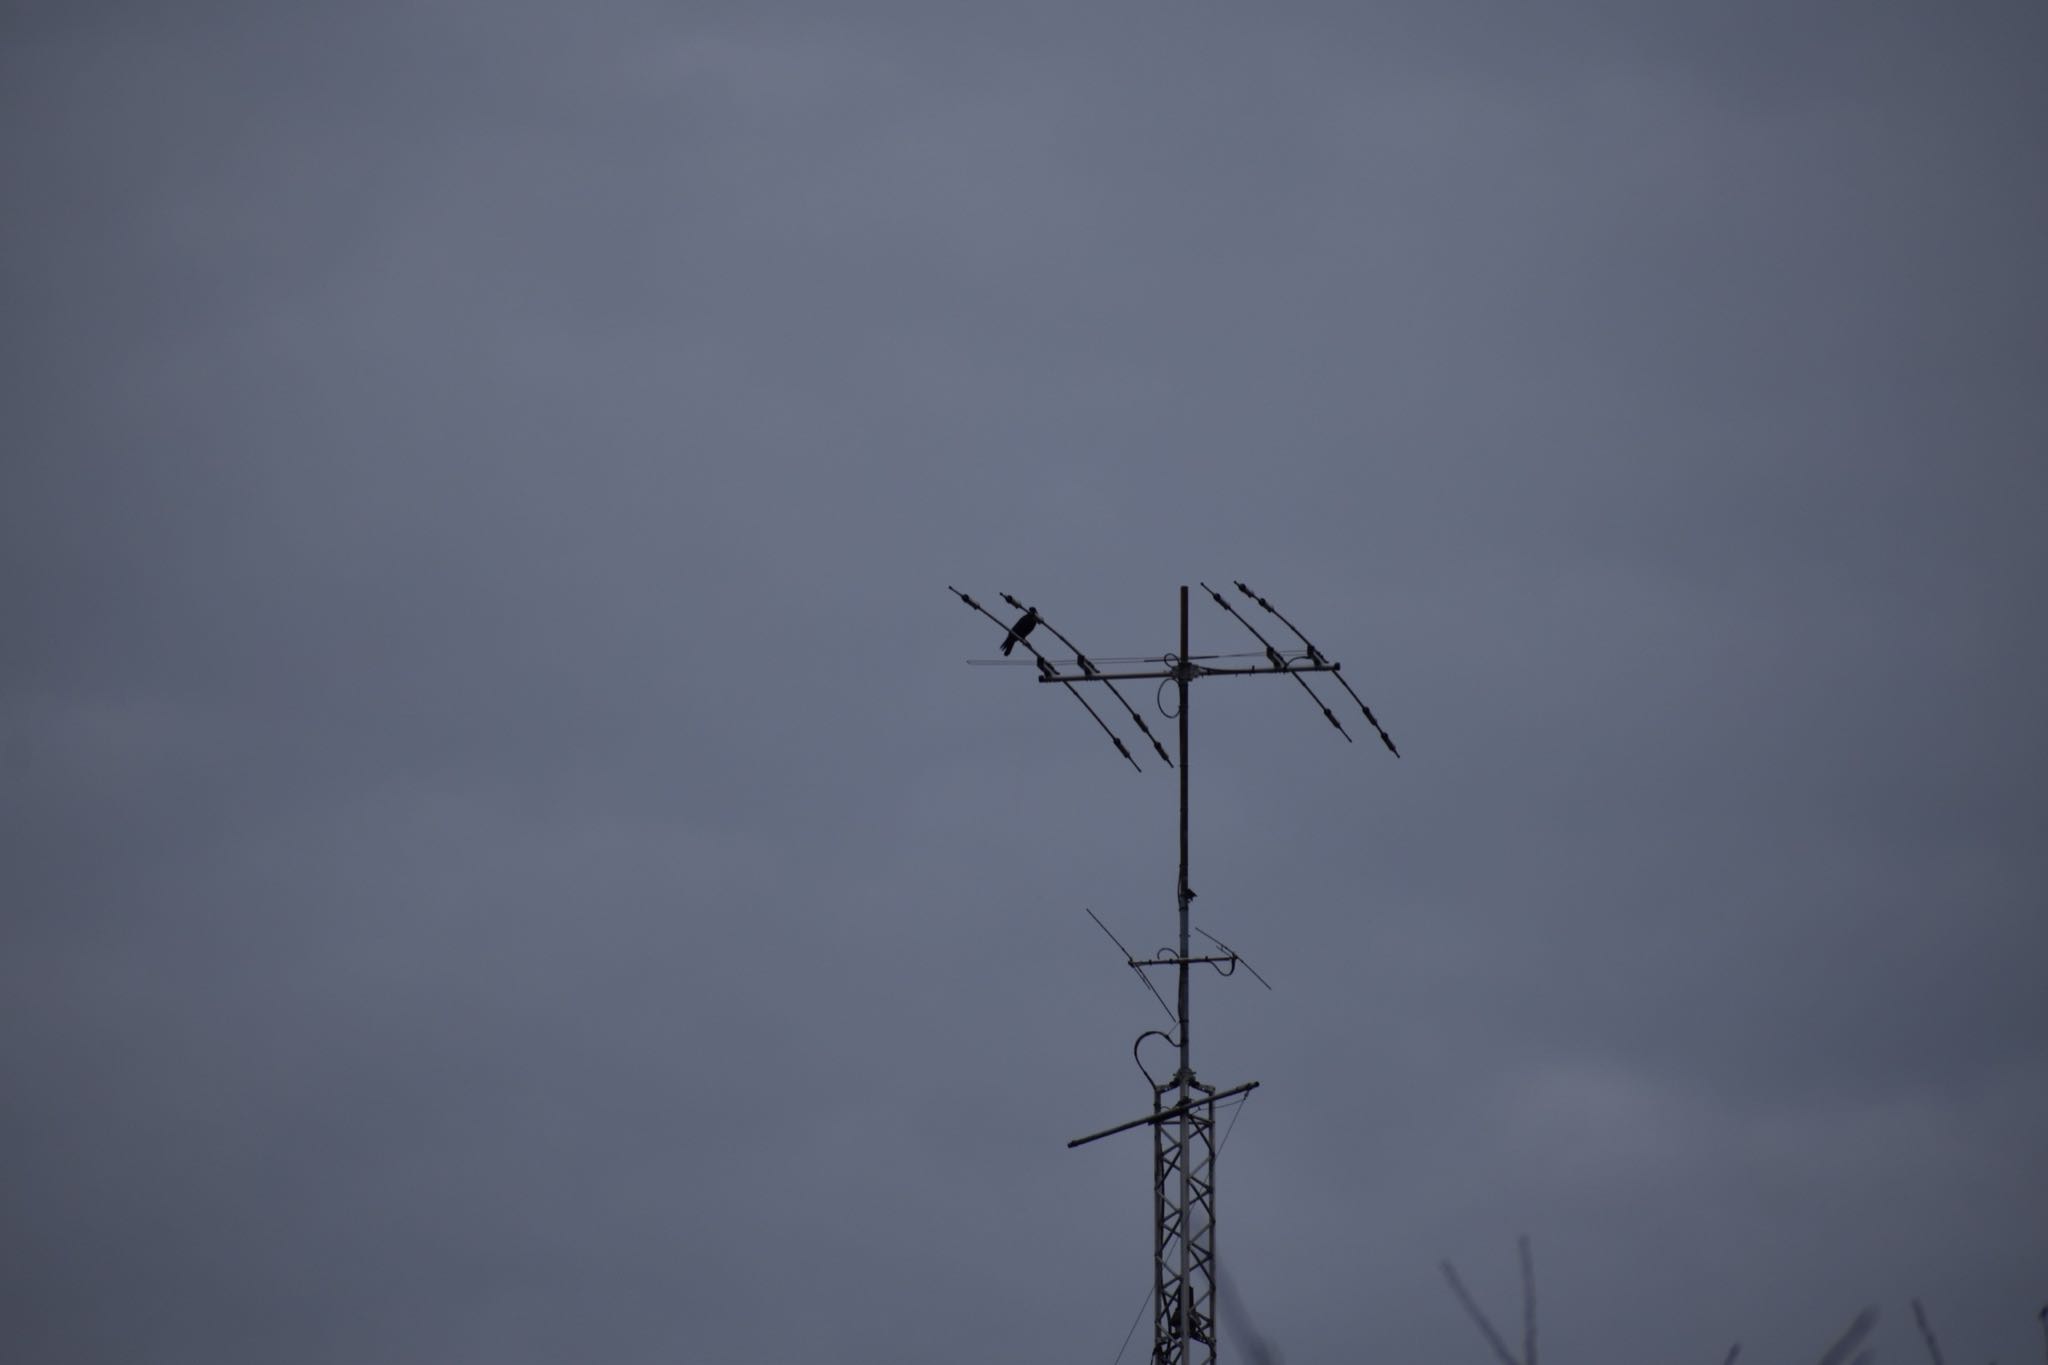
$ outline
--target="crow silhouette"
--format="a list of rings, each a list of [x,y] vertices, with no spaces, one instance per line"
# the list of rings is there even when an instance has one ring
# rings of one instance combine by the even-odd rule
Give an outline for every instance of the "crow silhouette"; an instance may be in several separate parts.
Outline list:
[[[1025,615],[1011,627],[1001,647],[1001,653],[1006,656],[1011,655],[1016,644],[1030,635],[1038,624],[1040,619],[1035,607],[1027,608]]]

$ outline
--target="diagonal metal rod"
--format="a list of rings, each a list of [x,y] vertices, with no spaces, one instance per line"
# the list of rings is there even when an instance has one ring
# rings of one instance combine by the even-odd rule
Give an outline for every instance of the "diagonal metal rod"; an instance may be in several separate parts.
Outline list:
[[[1351,743],[1351,737],[1333,712],[1313,690],[1305,680],[1288,668],[1283,655],[1222,596],[1204,582],[1200,584],[1218,605],[1247,628],[1265,647],[1267,656],[1276,670],[1289,673],[1310,697],[1332,725]]]
[[[1205,930],[1195,927],[1193,931],[1200,934],[1230,955],[1230,960],[1242,964],[1253,977],[1269,991],[1273,989],[1270,983],[1239,953],[1229,945]]]
[[[1135,770],[1142,771],[1124,743],[1071,683],[1066,683],[1067,689],[1084,707],[1120,753]],[[949,589],[967,605],[981,614],[1007,633],[1011,626],[995,616],[967,593],[948,585]],[[1038,661],[1041,674],[1049,679],[1057,679],[1056,671],[1050,661],[1025,639],[1019,638],[1018,643],[1023,645]]]
[[[1162,761],[1170,767],[1175,766],[1163,744],[1152,733],[1143,717],[1108,679],[1101,676],[1101,670],[1067,637],[1047,620],[1041,612],[1038,617],[1038,623],[1074,652],[1076,663],[1086,675],[1103,681],[1153,747]],[[1032,610],[1009,593],[998,593],[1005,602],[1020,611]]]
[[[1171,1019],[1174,1012],[1128,950],[1101,919],[1088,907],[1084,907],[1085,911],[1111,939],[1118,949],[1124,953],[1127,964],[1145,987],[1161,1005]]]
[[[1326,659],[1307,637],[1282,613],[1265,598],[1257,594],[1242,581],[1237,579],[1235,586],[1246,596],[1257,602],[1265,610],[1277,618],[1299,639],[1313,662],[1326,663]],[[1362,713],[1378,734],[1385,746],[1398,758],[1399,750],[1369,708],[1340,673],[1337,680],[1358,705]]]

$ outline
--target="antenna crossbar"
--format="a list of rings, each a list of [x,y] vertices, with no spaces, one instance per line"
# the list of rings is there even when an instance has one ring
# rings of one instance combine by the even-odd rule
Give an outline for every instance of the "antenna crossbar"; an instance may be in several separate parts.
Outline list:
[[[1193,677],[1228,676],[1269,676],[1280,674],[1338,672],[1342,665],[1334,663],[1295,662],[1282,667],[1262,666],[1237,666],[1211,667],[1194,664],[1186,665]],[[1098,682],[1137,680],[1177,679],[1180,675],[1178,670],[1170,668],[1140,672],[1102,672],[1078,674],[1046,673],[1042,669],[1037,681],[1063,683]]]
[[[1192,1111],[1258,1088],[1261,1082],[1251,1081],[1231,1088],[1193,1096],[1188,1100],[1068,1142],[1067,1146],[1071,1149],[1129,1130],[1178,1118]]]

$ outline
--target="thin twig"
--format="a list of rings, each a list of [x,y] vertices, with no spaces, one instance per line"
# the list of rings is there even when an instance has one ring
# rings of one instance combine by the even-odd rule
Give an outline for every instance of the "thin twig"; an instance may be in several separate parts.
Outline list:
[[[1859,1361],[1867,1358],[1867,1353],[1858,1354],[1858,1348],[1875,1323],[1878,1315],[1875,1308],[1864,1308],[1842,1334],[1821,1357],[1820,1365],[1851,1365],[1851,1361]]]
[[[1741,1345],[1739,1341],[1731,1345],[1722,1365],[1733,1365],[1737,1358],[1741,1350]]]
[[[1502,1365],[1519,1365],[1499,1334],[1466,1288],[1452,1263],[1447,1260],[1440,1264],[1444,1275],[1455,1295],[1488,1341]]]
[[[1518,1246],[1524,1305],[1524,1357],[1522,1365],[1537,1365],[1536,1302],[1530,1241],[1527,1235],[1518,1238]]]
[[[1927,1347],[1933,1365],[1944,1365],[1942,1354],[1929,1320],[1920,1301],[1916,1297],[1911,1303],[1916,1323]]]

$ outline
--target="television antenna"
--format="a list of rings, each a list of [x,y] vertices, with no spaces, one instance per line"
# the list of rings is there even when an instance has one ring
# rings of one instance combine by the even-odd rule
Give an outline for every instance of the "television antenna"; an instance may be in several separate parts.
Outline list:
[[[1128,747],[1079,689],[1096,683],[1106,687],[1164,763],[1177,768],[1179,780],[1179,865],[1176,886],[1178,948],[1141,959],[1132,955],[1093,911],[1089,912],[1173,1020],[1172,1031],[1146,1030],[1133,1045],[1133,1055],[1152,1088],[1152,1109],[1145,1115],[1073,1140],[1069,1149],[1145,1125],[1154,1133],[1153,1365],[1213,1365],[1216,1358],[1215,1163],[1214,1116],[1217,1102],[1248,1094],[1260,1084],[1255,1080],[1220,1089],[1198,1080],[1191,1061],[1190,968],[1206,965],[1227,976],[1241,964],[1263,985],[1271,986],[1232,948],[1190,923],[1194,893],[1189,884],[1189,764],[1190,686],[1201,679],[1231,676],[1287,676],[1297,683],[1348,743],[1353,738],[1305,675],[1333,675],[1388,750],[1399,757],[1392,739],[1340,671],[1290,620],[1240,580],[1238,591],[1270,615],[1300,644],[1283,652],[1216,589],[1200,584],[1214,602],[1255,636],[1261,648],[1257,653],[1193,655],[1189,643],[1189,587],[1179,588],[1179,648],[1173,653],[1106,660],[1107,668],[1087,656],[1037,610],[1005,592],[1000,598],[1022,616],[1005,622],[967,593],[948,586],[962,602],[1004,630],[1004,656],[1020,645],[1031,655],[1040,683],[1060,685],[1080,702],[1133,770],[1140,766]],[[1145,680],[1173,683],[1177,691],[1178,763],[1115,684]],[[1162,1038],[1177,1049],[1178,1068],[1163,1081],[1146,1069],[1139,1050],[1148,1038]],[[1029,639],[1040,626],[1072,652],[1072,659],[1056,663]],[[1162,967],[1174,970],[1176,1002],[1169,1006],[1146,973]],[[1191,934],[1199,934],[1221,952],[1193,952]]]

